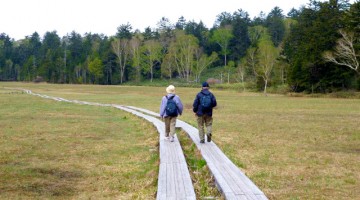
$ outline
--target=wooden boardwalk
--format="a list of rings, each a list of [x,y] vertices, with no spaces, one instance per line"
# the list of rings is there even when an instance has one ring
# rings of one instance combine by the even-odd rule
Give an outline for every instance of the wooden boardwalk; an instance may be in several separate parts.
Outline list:
[[[160,135],[159,139],[160,145],[160,162],[158,184],[157,199],[196,199],[195,193],[187,166],[179,141],[176,136],[174,142],[166,141],[164,135],[164,123],[157,118],[159,114],[145,109],[129,106],[125,106],[110,104],[106,104],[92,103],[83,101],[71,100],[32,93],[30,90],[23,90],[30,94],[58,101],[62,101],[80,104],[99,106],[111,106],[129,112],[146,120],[154,124]],[[200,143],[200,139],[196,128],[180,120],[177,120],[176,126],[184,130],[196,145],[200,151],[216,181],[217,186],[226,199],[253,200],[266,200],[268,199],[260,189],[223,153],[213,141],[205,144]]]
[[[201,154],[206,161],[209,168],[215,179],[217,186],[222,193],[226,199],[253,200],[266,200],[268,199],[265,195],[244,173],[223,153],[213,141],[209,143],[207,142],[204,144],[200,143],[200,139],[198,133],[198,129],[178,119],[176,123],[179,128],[184,130],[193,141],[196,145],[199,150],[200,150]],[[157,113],[140,108],[132,107],[128,107],[154,116],[158,116],[158,113]]]
[[[182,149],[176,135],[173,143],[165,139],[165,127],[163,122],[156,118],[142,113],[135,110],[123,106],[119,106],[115,105],[114,107],[121,109],[134,114],[145,119],[154,124],[160,134],[159,139],[160,145],[160,162],[158,180],[157,200],[174,199],[185,199],[187,200],[196,199],[196,197],[190,175],[188,170],[187,165]]]

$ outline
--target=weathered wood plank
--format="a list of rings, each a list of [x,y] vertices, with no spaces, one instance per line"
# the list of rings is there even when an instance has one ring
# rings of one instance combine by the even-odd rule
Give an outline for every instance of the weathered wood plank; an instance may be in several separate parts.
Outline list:
[[[181,165],[180,163],[176,163],[175,166],[175,178],[176,194],[177,198],[181,199],[185,199],[186,196],[184,182],[184,178],[183,180],[181,169],[182,171]]]
[[[237,184],[233,185],[235,194],[263,194],[259,189],[258,191],[257,187],[253,187],[254,185],[240,170],[229,160],[228,159],[224,159],[224,156],[215,148],[209,148],[208,152],[203,152],[211,155],[211,159],[208,159],[212,162],[217,159],[219,162],[218,166],[223,172],[228,174],[229,179],[231,179]],[[240,192],[235,188],[237,187],[241,188],[242,192]],[[202,150],[204,150],[204,147],[202,147]]]
[[[263,194],[261,195],[256,195],[257,199],[258,200],[268,200],[266,196]]]
[[[181,175],[183,179],[183,183],[187,199],[196,199],[196,198],[192,184],[188,184],[189,182],[192,183],[191,178],[186,172],[188,171],[187,164],[185,163],[180,163],[180,169]]]
[[[166,170],[167,170],[166,165],[165,163],[161,163],[159,167],[158,183],[157,198],[157,199],[161,200],[166,199],[166,179],[167,175]]]
[[[175,190],[176,185],[175,180],[175,176],[174,165],[172,164],[167,164],[167,167],[169,171],[168,170],[168,174],[167,181],[168,181],[167,188],[167,197],[170,198],[176,198],[176,188]]]

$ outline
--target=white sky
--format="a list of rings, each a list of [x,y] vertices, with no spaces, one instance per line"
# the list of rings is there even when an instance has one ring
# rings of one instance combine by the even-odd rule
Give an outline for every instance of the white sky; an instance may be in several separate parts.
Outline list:
[[[119,0],[3,0],[0,4],[1,5],[0,18],[0,33],[5,33],[16,40],[26,38],[24,37],[37,31],[42,38],[46,31],[52,31],[56,30],[59,36],[61,37],[74,30],[82,35],[87,32],[103,34],[110,36],[115,35],[117,31],[117,27],[128,22],[132,25],[133,30],[138,29],[143,32],[146,27],[155,28],[157,23],[163,17],[168,18],[172,24],[176,23],[179,17],[183,16],[188,21],[194,20],[196,23],[202,20],[206,27],[211,28],[215,22],[216,16],[222,12],[227,12],[232,13],[240,8],[248,12],[251,18],[258,15],[261,10],[267,14],[277,5],[283,10],[283,14],[286,15],[292,7],[297,9],[302,5],[307,5],[310,0],[203,0],[145,0],[141,1],[137,0],[127,0],[123,1]]]

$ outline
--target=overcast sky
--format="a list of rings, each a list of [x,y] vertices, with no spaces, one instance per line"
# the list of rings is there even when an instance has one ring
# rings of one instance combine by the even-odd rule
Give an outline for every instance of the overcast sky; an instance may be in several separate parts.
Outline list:
[[[136,0],[34,0],[4,0],[1,2],[0,21],[0,33],[5,33],[16,40],[26,38],[24,37],[37,31],[42,38],[45,32],[56,30],[59,36],[61,37],[74,30],[82,35],[87,32],[103,34],[111,36],[116,34],[118,25],[130,23],[134,29],[139,29],[142,33],[146,27],[155,28],[157,23],[163,17],[167,17],[174,25],[182,15],[188,21],[194,20],[196,22],[203,21],[207,28],[211,28],[215,22],[216,16],[222,12],[227,12],[232,13],[238,9],[242,9],[248,12],[251,18],[258,15],[261,10],[267,14],[277,5],[284,11],[283,14],[287,14],[291,8],[300,8],[300,6],[309,4],[309,0],[176,0],[144,0],[142,1]]]

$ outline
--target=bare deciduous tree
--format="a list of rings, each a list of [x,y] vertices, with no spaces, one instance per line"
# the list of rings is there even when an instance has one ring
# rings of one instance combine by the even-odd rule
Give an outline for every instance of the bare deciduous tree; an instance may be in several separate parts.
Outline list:
[[[141,76],[141,65],[140,67],[141,59],[141,53],[140,48],[142,40],[142,39],[139,34],[139,36],[132,37],[132,38],[130,41],[130,47],[132,58],[132,66],[136,71],[136,81],[139,82],[140,82]]]
[[[192,71],[192,69],[194,62],[194,58],[195,50],[199,48],[198,45],[198,41],[196,37],[192,35],[187,35],[182,31],[178,31],[176,34],[176,40],[171,43],[169,48],[169,52],[171,52],[171,55],[174,56],[174,60],[180,77],[185,78],[188,82]]]
[[[124,79],[124,74],[127,61],[128,58],[130,53],[129,52],[129,40],[127,39],[120,39],[116,38],[112,43],[112,49],[116,56],[117,56],[120,69],[120,83],[123,83]]]
[[[217,60],[218,56],[216,52],[214,52],[209,56],[206,55],[201,48],[199,48],[195,50],[195,52],[196,62],[193,69],[195,76],[195,81],[198,82],[200,81],[200,77],[202,72],[209,66],[214,62]]]
[[[161,67],[161,74],[170,78],[171,79],[172,79],[172,75],[176,68],[175,66],[176,64],[174,58],[174,57],[175,56],[171,55],[171,51],[170,53],[166,54],[163,60]]]
[[[335,64],[344,66],[348,67],[353,70],[359,75],[360,75],[359,61],[358,58],[360,55],[355,51],[354,44],[356,40],[354,33],[351,32],[349,33],[343,30],[338,31],[343,36],[337,42],[337,43],[333,52],[329,51],[324,53],[323,57],[326,61],[335,63]]]
[[[148,64],[145,69],[150,72],[151,78],[151,83],[153,80],[153,74],[154,74],[153,70],[154,66],[158,61],[159,64],[161,59],[162,53],[162,46],[160,42],[156,40],[151,39],[151,40],[146,41],[144,45],[145,51],[146,57],[147,55]]]
[[[236,76],[237,78],[236,79],[237,81],[242,83],[243,87],[243,91],[245,92],[245,90],[246,90],[244,81],[245,81],[246,70],[247,68],[246,59],[242,59],[240,62],[239,61],[237,65]]]
[[[267,88],[268,84],[271,79],[271,75],[276,62],[276,58],[279,56],[279,52],[277,48],[276,48],[268,38],[267,35],[262,39],[260,39],[258,53],[257,55],[258,59],[258,65],[254,66],[253,65],[254,74],[262,78],[264,82],[264,94],[267,95]]]

